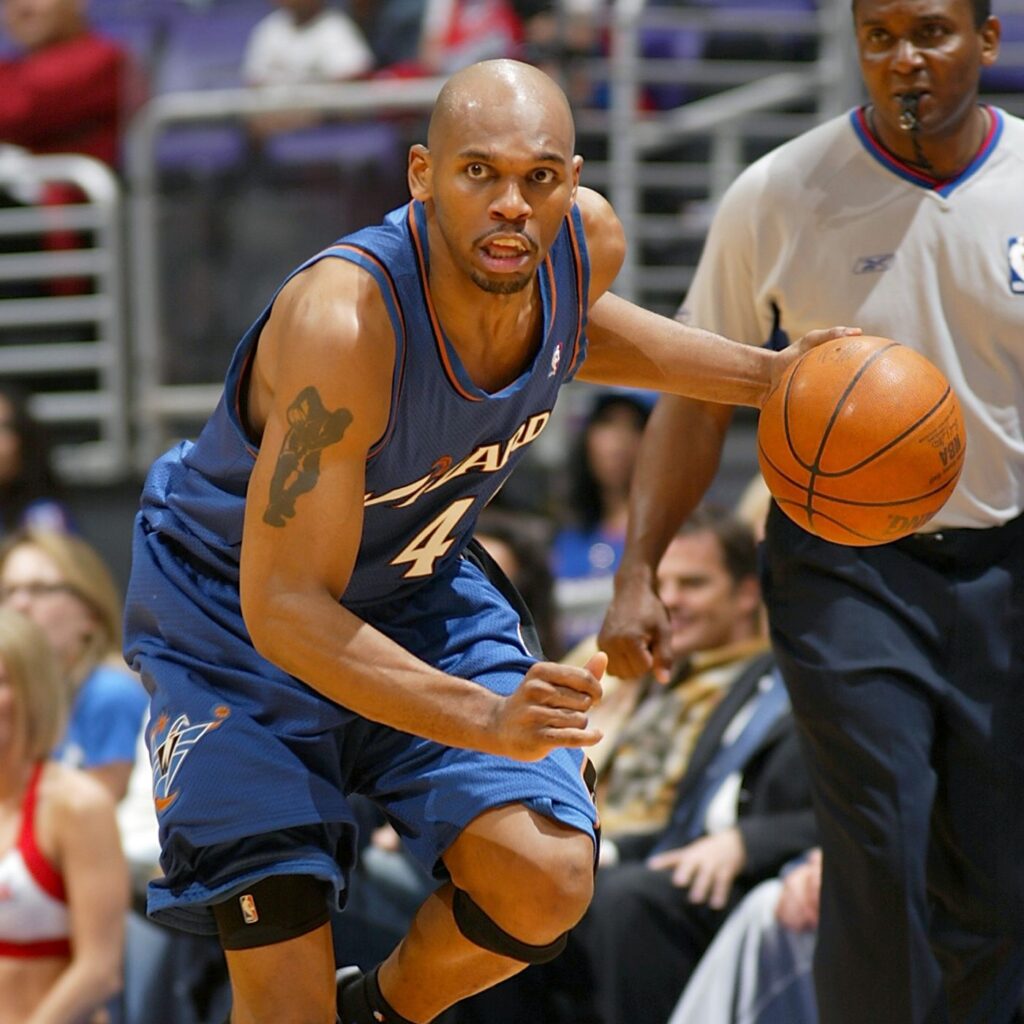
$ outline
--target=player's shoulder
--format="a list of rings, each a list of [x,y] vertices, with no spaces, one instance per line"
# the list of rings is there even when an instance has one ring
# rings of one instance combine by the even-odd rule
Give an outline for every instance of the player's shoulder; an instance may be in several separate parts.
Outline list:
[[[341,340],[374,334],[377,328],[386,332],[389,323],[385,305],[377,281],[367,269],[349,260],[324,256],[296,274],[283,286],[274,303],[273,319],[287,324],[292,336],[302,336],[308,331],[317,338],[326,335]]]
[[[626,245],[625,234],[621,223],[610,202],[602,195],[594,190],[580,187],[577,192],[576,203],[581,216],[591,267],[591,281],[590,298],[592,303],[609,287],[618,273],[624,259]]]

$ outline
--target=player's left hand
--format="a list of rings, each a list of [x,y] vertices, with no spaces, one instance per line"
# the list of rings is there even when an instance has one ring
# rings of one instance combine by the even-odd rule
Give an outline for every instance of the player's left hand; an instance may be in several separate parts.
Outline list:
[[[813,348],[826,342],[844,337],[858,336],[863,333],[860,328],[841,326],[830,327],[830,328],[813,330],[804,335],[796,341],[777,353],[777,357],[773,363],[771,385],[765,397],[773,391],[790,365]]]
[[[736,828],[729,828],[715,834],[702,837],[683,847],[656,855],[648,859],[647,866],[654,870],[672,869],[672,883],[681,888],[689,888],[689,898],[692,903],[706,904],[713,909],[721,909],[726,905],[734,881],[746,865],[746,850],[740,831]]]

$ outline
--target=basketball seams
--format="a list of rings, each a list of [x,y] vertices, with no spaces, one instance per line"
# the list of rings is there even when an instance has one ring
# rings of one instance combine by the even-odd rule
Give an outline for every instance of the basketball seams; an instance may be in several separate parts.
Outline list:
[[[841,470],[830,471],[820,469],[815,472],[823,478],[837,478],[856,472],[877,459],[883,456],[901,443],[908,437],[923,426],[938,412],[948,400],[951,394],[951,388],[947,387],[941,398],[916,421],[895,437],[861,461]],[[951,462],[950,468],[956,464]]]
[[[765,403],[758,426],[757,451],[764,477],[777,503],[791,519],[827,540],[852,545],[883,544],[919,529],[941,508],[958,483],[964,460],[963,423],[955,393],[940,371],[921,354],[888,338],[861,337],[841,340],[811,351],[793,364]],[[824,469],[823,462],[856,459],[840,469]],[[813,458],[801,457],[798,446],[814,451]],[[895,437],[884,436],[889,429],[900,430]],[[905,494],[904,486],[917,488],[914,494]]]

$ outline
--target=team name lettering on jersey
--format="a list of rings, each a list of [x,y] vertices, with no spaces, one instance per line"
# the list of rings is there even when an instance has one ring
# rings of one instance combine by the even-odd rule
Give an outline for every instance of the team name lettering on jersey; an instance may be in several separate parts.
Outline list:
[[[391,504],[397,508],[408,507],[424,494],[437,488],[464,474],[472,472],[493,473],[504,468],[514,452],[533,442],[540,434],[550,419],[550,410],[532,415],[520,425],[506,441],[480,445],[459,462],[452,464],[451,456],[444,456],[436,461],[427,474],[412,482],[378,495],[367,493],[364,498],[364,506]]]

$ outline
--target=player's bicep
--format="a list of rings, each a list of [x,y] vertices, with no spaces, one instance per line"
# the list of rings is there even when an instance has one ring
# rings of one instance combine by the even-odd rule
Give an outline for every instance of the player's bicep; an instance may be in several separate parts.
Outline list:
[[[349,274],[326,275],[330,294],[302,295],[268,325],[267,372],[271,392],[258,455],[248,489],[242,552],[243,605],[254,593],[270,586],[279,591],[325,588],[337,598],[347,583],[361,536],[366,457],[386,428],[390,407],[393,348],[381,334],[378,312]]]
[[[362,499],[367,447],[356,420],[364,414],[354,402],[346,401],[344,396],[325,397],[324,389],[311,382],[300,387],[285,406],[270,413],[248,491],[242,554],[242,574],[250,580],[276,581],[277,586],[325,586],[338,596],[347,581],[362,525]]]

